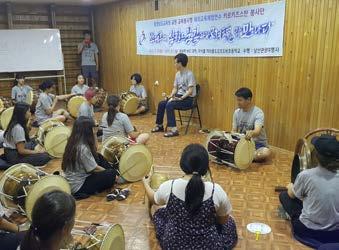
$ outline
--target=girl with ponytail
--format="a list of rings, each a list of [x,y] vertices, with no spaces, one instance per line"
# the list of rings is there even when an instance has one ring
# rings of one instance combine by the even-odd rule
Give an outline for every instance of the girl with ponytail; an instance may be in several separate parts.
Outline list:
[[[144,178],[143,182],[145,187],[147,196],[152,203],[159,206],[166,206],[159,209],[154,213],[153,218],[156,230],[156,234],[162,249],[231,249],[237,244],[237,235],[235,221],[230,215],[232,208],[229,200],[225,192],[220,185],[209,181],[205,181],[203,177],[209,171],[209,158],[206,150],[201,144],[189,144],[183,151],[180,162],[181,168],[185,174],[184,177],[164,182],[155,193],[149,185],[149,178]]]
[[[117,136],[128,137],[140,144],[146,144],[150,136],[146,133],[142,133],[136,132],[129,118],[126,114],[119,112],[120,108],[120,97],[112,95],[107,98],[108,112],[104,113],[103,118],[102,116],[101,126],[103,130],[103,135],[102,139],[103,141],[112,136]]]
[[[32,215],[32,223],[23,240],[20,247],[20,250],[59,250],[66,246],[70,241],[72,237],[71,235],[71,231],[74,225],[76,207],[74,198],[70,195],[61,191],[51,191],[53,192],[46,193],[39,198],[33,208]]]

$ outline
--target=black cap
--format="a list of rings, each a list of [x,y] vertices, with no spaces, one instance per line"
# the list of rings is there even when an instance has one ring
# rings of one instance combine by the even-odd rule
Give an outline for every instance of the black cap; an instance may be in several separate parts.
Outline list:
[[[52,86],[56,84],[54,82],[50,80],[47,80],[43,82],[43,83],[39,85],[39,89],[43,91],[47,89],[52,87]]]
[[[321,155],[329,157],[333,157],[337,159],[339,159],[339,142],[336,138],[335,136],[329,135],[320,135],[322,136],[313,137],[311,141],[318,153]]]

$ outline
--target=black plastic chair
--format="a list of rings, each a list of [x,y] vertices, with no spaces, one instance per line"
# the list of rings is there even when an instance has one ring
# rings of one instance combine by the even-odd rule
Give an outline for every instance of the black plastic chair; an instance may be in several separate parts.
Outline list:
[[[198,98],[200,94],[200,86],[198,83],[196,86],[196,95],[194,98],[192,107],[188,108],[175,109],[178,111],[179,116],[179,120],[176,121],[180,121],[181,125],[183,125],[183,121],[182,118],[187,118],[189,119],[184,122],[187,122],[186,131],[185,129],[185,134],[187,134],[192,118],[199,119],[200,130],[202,128],[202,124],[200,114],[198,103]],[[191,110],[191,112],[189,116],[185,116],[181,114],[181,111],[188,111]],[[196,117],[193,116],[195,109],[197,112],[198,116]]]

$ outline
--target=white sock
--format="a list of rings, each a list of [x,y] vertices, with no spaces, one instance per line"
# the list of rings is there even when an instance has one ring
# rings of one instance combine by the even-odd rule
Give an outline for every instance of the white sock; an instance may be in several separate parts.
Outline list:
[[[171,128],[172,133],[173,132],[177,132],[178,131],[177,127],[172,127],[174,128]]]

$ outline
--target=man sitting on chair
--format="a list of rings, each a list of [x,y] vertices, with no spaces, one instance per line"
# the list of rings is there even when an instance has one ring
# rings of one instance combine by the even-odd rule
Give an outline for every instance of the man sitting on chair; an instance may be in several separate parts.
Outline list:
[[[246,134],[246,139],[250,140],[252,137],[255,142],[256,151],[255,154],[254,161],[264,161],[268,159],[271,155],[271,151],[268,147],[267,139],[265,130],[264,125],[264,114],[262,110],[254,105],[252,101],[252,91],[248,88],[239,88],[235,93],[237,100],[238,106],[239,108],[235,110],[233,117],[232,132],[234,132]]]
[[[196,95],[196,83],[195,78],[192,71],[186,68],[188,62],[188,58],[186,54],[180,53],[175,56],[175,66],[178,71],[175,76],[174,86],[171,95],[167,99],[160,102],[158,106],[157,113],[156,124],[155,128],[152,129],[152,133],[164,131],[163,121],[165,110],[167,114],[167,124],[168,132],[163,135],[166,137],[171,137],[178,136],[179,134],[176,124],[175,113],[175,109],[181,109],[188,108],[192,107],[194,98]]]

